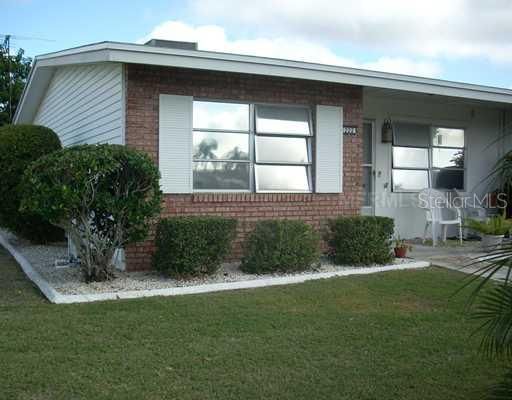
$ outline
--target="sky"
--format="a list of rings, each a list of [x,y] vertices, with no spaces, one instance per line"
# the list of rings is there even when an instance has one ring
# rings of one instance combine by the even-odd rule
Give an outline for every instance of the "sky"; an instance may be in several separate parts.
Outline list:
[[[151,38],[192,41],[198,42],[199,49],[297,60],[391,72],[508,88],[512,88],[512,0],[306,0],[203,0],[165,1],[67,0],[0,0],[0,34],[10,34],[15,37],[12,42],[14,48],[23,48],[30,57],[81,45],[102,41],[115,41],[141,43]]]

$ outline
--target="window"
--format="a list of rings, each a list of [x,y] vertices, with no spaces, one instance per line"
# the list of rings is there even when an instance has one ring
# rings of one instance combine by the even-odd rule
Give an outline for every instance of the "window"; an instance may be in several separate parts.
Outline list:
[[[309,180],[306,167],[290,165],[268,165],[256,164],[256,183],[257,191],[290,191],[294,192],[309,191]]]
[[[275,162],[289,162],[310,163],[307,142],[306,138],[288,138],[264,136],[256,136],[256,162],[266,162],[270,163]],[[285,152],[283,152],[283,148],[287,148]]]
[[[238,131],[249,132],[249,106],[246,104],[224,103],[212,102],[194,101],[193,116],[193,124],[194,128],[234,131]]]
[[[245,104],[222,103],[195,101],[193,111],[193,175],[194,189],[201,190],[250,190],[249,127],[249,106]]]
[[[448,190],[455,189],[464,190],[464,129],[437,127],[421,124],[400,122],[395,124],[392,154],[392,187],[394,192],[413,192],[429,187]]]
[[[310,168],[311,164],[310,149],[311,124],[309,110],[305,108],[258,105],[256,109],[256,125],[255,138],[256,142],[255,173],[255,181],[256,191],[309,192],[311,187],[310,180]]]
[[[417,148],[397,147],[393,147],[393,157],[394,167],[399,168],[428,169],[428,149],[424,148]]]
[[[428,170],[407,170],[393,169],[392,173],[393,187],[393,191],[402,191],[406,192],[415,191],[419,191],[423,189],[428,187]]]
[[[362,145],[363,149],[363,165],[362,163],[363,171],[363,207],[371,207],[373,200],[372,194],[373,190],[373,154],[373,123],[364,121],[363,125],[363,129],[362,134],[363,141]]]
[[[311,192],[311,141],[312,131],[310,109],[302,107],[278,106],[194,101],[193,118],[193,190],[222,191],[293,192]]]
[[[256,129],[261,134],[276,134],[281,135],[285,134],[307,136],[311,135],[310,128],[309,110],[304,108],[280,107],[259,105],[257,108]]]
[[[464,139],[464,130],[462,129],[435,127],[433,130],[433,134],[431,164],[431,180],[433,188],[444,189],[455,189],[464,190],[464,170],[465,166]]]
[[[201,190],[212,190],[216,189],[225,190],[249,190],[249,163],[219,162],[195,162],[193,170],[193,179],[195,188]]]

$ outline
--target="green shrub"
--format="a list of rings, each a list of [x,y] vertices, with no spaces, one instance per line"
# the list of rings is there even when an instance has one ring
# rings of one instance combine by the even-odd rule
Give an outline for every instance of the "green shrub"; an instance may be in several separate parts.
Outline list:
[[[483,221],[467,218],[465,226],[484,235],[504,235],[510,232],[512,228],[512,219],[507,219],[502,215],[496,215]]]
[[[23,179],[23,197],[21,207],[33,213],[37,213],[52,223],[66,230],[77,249],[80,259],[80,264],[87,282],[106,280],[113,276],[113,257],[116,250],[146,237],[152,218],[159,213],[161,206],[161,193],[159,187],[159,172],[157,166],[146,153],[118,145],[103,144],[101,145],[84,145],[66,148],[43,157],[34,162],[25,172]]]
[[[326,241],[329,247],[329,253],[335,263],[342,265],[360,265],[383,264],[390,262],[392,258],[390,249],[391,239],[394,229],[394,223],[393,219],[385,217],[365,216],[357,216],[353,217],[341,217],[334,219],[328,221],[328,229],[326,233]]]
[[[319,261],[319,235],[311,226],[300,220],[265,220],[257,223],[254,230],[248,239],[245,246],[245,254],[242,260],[241,269],[246,272],[260,274],[264,273],[281,272],[302,271],[306,270]]]
[[[0,128],[0,180],[1,184],[0,195],[0,226],[7,228],[17,235],[37,243],[44,243],[64,239],[63,230],[50,224],[38,215],[20,211],[22,192],[20,183],[24,172],[31,163],[41,157],[61,148],[60,139],[51,129],[41,126],[33,125],[7,125]]]
[[[155,242],[156,248],[153,258],[153,265],[155,269],[176,278],[180,278],[205,274],[211,274],[217,271],[223,259],[228,255],[233,240],[236,234],[237,221],[233,219],[214,216],[188,216],[186,217],[174,217],[160,220],[157,227]]]

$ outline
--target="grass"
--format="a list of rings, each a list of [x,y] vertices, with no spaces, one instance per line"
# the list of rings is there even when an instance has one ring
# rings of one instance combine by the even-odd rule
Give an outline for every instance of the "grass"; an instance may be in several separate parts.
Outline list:
[[[435,268],[413,271],[402,271],[310,282],[298,285],[191,296],[143,299],[72,305],[54,305],[47,303],[24,277],[14,262],[0,249],[0,398],[5,399],[233,399],[482,399],[489,385],[498,380],[503,371],[503,366],[485,359],[477,352],[478,338],[469,336],[476,326],[465,318],[463,311],[466,295],[449,298],[460,283],[462,275],[456,272]]]

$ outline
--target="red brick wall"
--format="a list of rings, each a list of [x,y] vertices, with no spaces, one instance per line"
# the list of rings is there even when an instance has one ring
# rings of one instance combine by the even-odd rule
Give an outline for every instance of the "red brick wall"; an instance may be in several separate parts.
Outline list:
[[[317,104],[343,106],[345,125],[356,125],[362,132],[362,87],[356,86],[254,75],[137,65],[126,65],[126,145],[146,151],[157,161],[158,157],[158,114],[160,94],[186,95],[204,98],[305,105],[313,107]],[[239,233],[234,245],[232,257],[237,259],[241,253],[241,243],[256,221],[263,219],[276,218],[302,219],[318,228],[327,218],[339,215],[351,215],[359,213],[362,202],[361,181],[362,146],[360,137],[344,137],[344,165],[343,194],[262,194],[254,193],[232,194],[214,194],[166,195],[162,216],[185,215],[221,215],[238,218],[239,222]],[[150,269],[150,260],[153,249],[151,241],[126,248],[127,270]]]

